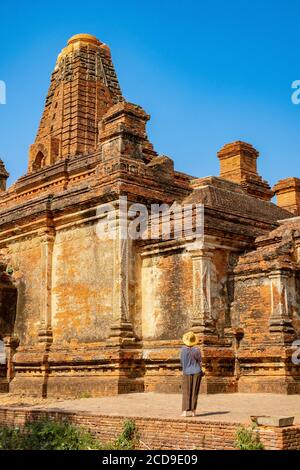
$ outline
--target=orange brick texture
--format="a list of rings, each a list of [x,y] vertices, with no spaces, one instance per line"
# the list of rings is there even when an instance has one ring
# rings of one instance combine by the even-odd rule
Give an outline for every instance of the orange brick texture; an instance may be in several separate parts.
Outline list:
[[[198,334],[207,375],[201,385],[203,393],[246,392],[300,393],[300,370],[292,361],[293,341],[300,336],[299,292],[300,282],[300,221],[296,218],[298,198],[281,204],[279,191],[279,206],[271,202],[273,192],[257,171],[258,151],[247,143],[238,141],[225,145],[218,154],[221,167],[220,176],[197,177],[176,171],[173,160],[168,155],[159,155],[148,138],[146,126],[150,116],[139,106],[124,100],[114,68],[109,48],[95,37],[87,34],[73,36],[57,58],[37,136],[29,151],[28,172],[6,190],[7,171],[0,161],[0,340],[5,343],[6,364],[0,367],[0,391],[38,396],[71,397],[86,393],[97,396],[137,391],[179,392],[181,386],[180,351],[183,333],[191,329]],[[189,237],[176,232],[173,216],[170,236],[124,240],[120,238],[120,197],[127,198],[127,205],[142,204],[150,210],[152,204],[187,207],[191,216]],[[195,241],[196,208],[204,205],[204,243],[200,247]],[[108,226],[109,214],[116,214],[115,239],[99,234],[99,228]],[[163,224],[162,214],[158,228],[161,236]],[[98,211],[105,206],[109,208],[104,214]],[[298,187],[293,179],[293,192]],[[178,220],[183,222],[183,210]]]
[[[237,429],[240,425],[236,423],[213,422],[193,420],[180,420],[144,418],[133,418],[136,425],[140,441],[138,449],[144,450],[236,450],[235,442]],[[0,425],[6,425],[23,426],[26,422],[45,417],[58,420],[65,419],[74,424],[90,431],[102,442],[109,442],[115,439],[121,433],[125,417],[119,416],[96,415],[85,413],[58,412],[54,411],[26,410],[19,408],[0,408]],[[266,450],[300,450],[300,425],[284,428],[263,427],[258,430],[260,439]],[[158,432],[158,429],[163,429],[163,432]]]

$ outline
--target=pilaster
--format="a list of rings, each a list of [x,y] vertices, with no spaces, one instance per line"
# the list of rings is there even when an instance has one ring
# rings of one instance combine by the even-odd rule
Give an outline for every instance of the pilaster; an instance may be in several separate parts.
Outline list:
[[[271,313],[269,323],[269,329],[271,334],[277,335],[281,338],[281,342],[288,342],[292,341],[295,333],[292,323],[292,319],[290,315],[289,297],[290,279],[289,273],[280,270],[272,272],[269,276],[271,295]]]
[[[215,329],[212,314],[211,289],[212,259],[214,253],[204,248],[200,249],[196,248],[189,250],[192,258],[193,266],[193,309],[192,330],[199,335],[204,342],[215,335]]]
[[[129,301],[130,263],[132,259],[131,253],[132,247],[132,240],[129,238],[127,228],[127,211],[122,205],[122,201],[115,227],[113,236],[114,240],[114,272],[113,301],[112,299],[113,309],[112,313],[113,317],[110,334],[108,341],[108,346],[125,346],[134,343],[135,339],[130,321],[129,308]]]
[[[41,292],[40,315],[39,338],[39,343],[48,348],[52,341],[51,309],[52,281],[52,265],[53,249],[55,238],[55,231],[50,228],[41,233],[40,237],[41,245]]]

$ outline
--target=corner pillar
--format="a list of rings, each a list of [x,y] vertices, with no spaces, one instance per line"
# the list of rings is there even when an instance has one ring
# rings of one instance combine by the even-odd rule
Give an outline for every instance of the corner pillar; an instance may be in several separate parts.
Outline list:
[[[295,333],[292,323],[291,317],[289,313],[290,309],[289,304],[290,277],[288,273],[279,270],[270,274],[269,279],[270,279],[271,297],[271,313],[269,323],[269,330],[271,334],[279,335],[284,343],[293,341]]]
[[[13,358],[18,346],[19,346],[19,340],[17,337],[13,336],[8,336],[3,338],[5,347],[6,360],[7,368],[7,383],[9,384],[12,380],[14,377],[14,369]]]
[[[193,266],[193,307],[192,330],[201,337],[204,341],[216,335],[214,323],[212,316],[211,287],[212,259],[213,253],[204,249],[197,250],[190,250]]]
[[[116,222],[114,237],[114,276],[113,297],[112,301],[113,307],[113,320],[110,333],[108,340],[108,346],[126,346],[134,343],[135,339],[129,314],[129,293],[130,271],[130,265],[132,245],[132,241],[129,237],[127,229],[127,211],[124,207],[120,207],[119,216]],[[121,201],[121,206],[125,202]],[[127,208],[127,201],[125,204]]]
[[[46,350],[51,345],[52,341],[51,297],[52,291],[52,264],[53,250],[55,238],[55,230],[50,229],[43,232],[40,237],[41,245],[41,264],[42,268],[41,279],[41,294],[42,296],[40,308],[40,312],[39,341],[40,344],[45,346]]]

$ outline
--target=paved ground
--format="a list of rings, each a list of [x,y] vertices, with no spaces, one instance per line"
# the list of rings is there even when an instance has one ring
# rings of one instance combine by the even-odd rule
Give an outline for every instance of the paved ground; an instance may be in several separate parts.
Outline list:
[[[86,411],[92,413],[113,415],[174,418],[181,418],[181,396],[174,394],[139,393],[99,398],[85,398],[74,400],[63,400],[55,401],[38,399],[34,400],[22,399],[17,400],[11,396],[0,396],[0,406],[4,405],[43,408],[72,411]],[[198,404],[197,419],[204,420],[238,422],[245,423],[250,421],[250,415],[295,416],[295,423],[300,424],[300,395],[292,395],[288,396],[271,394],[219,394],[215,395],[200,395]]]
[[[174,418],[181,418],[181,395],[157,393],[135,393],[113,397],[93,398],[83,398],[76,400],[62,400],[17,398],[11,395],[0,395],[0,406],[47,408],[70,411],[86,411],[92,413],[127,416],[136,416]],[[250,421],[250,415],[295,416],[295,423],[300,424],[300,395],[247,394],[234,394],[200,395],[199,399],[196,419],[214,421],[225,421],[245,423]]]

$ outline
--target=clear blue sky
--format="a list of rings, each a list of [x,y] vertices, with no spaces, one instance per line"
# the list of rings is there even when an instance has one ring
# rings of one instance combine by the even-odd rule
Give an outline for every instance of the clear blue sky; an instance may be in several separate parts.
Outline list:
[[[197,176],[218,175],[219,167],[216,152],[226,143],[236,140],[245,140],[255,146],[261,153],[259,164],[260,173],[273,185],[278,179],[290,176],[299,176],[300,107],[291,103],[291,83],[300,78],[299,42],[300,2],[295,0],[276,1],[266,0],[216,0],[212,2],[197,0],[171,0],[83,1],[53,0],[49,2],[27,1],[1,3],[1,18],[0,41],[1,46],[0,79],[5,81],[7,86],[7,105],[0,105],[0,157],[4,160],[11,175],[10,183],[26,172],[28,147],[34,140],[49,84],[49,79],[57,56],[69,37],[78,33],[91,33],[109,45],[124,95],[127,100],[141,105],[152,117],[148,129],[150,138],[158,152],[172,157],[178,170]]]

